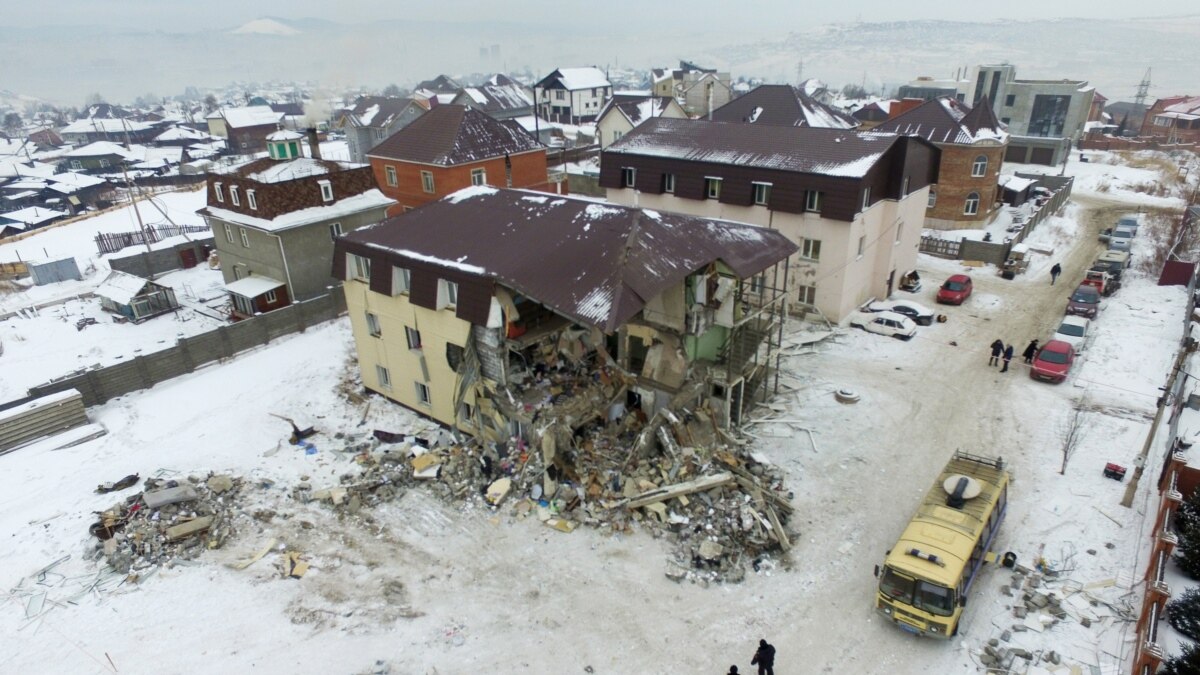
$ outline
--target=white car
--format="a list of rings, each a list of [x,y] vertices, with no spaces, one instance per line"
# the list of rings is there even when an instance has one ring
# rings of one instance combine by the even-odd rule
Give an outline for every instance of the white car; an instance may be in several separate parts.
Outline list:
[[[1066,342],[1072,346],[1076,352],[1082,351],[1086,343],[1090,326],[1090,320],[1079,316],[1070,315],[1064,316],[1052,339]]]
[[[918,325],[927,326],[931,325],[935,317],[935,313],[925,306],[913,301],[905,300],[896,300],[892,301],[873,301],[863,309],[868,312],[894,312],[909,317]]]
[[[886,311],[880,312],[870,312],[861,311],[853,313],[848,325],[858,327],[872,333],[908,340],[916,334],[916,324],[906,316],[893,312]]]

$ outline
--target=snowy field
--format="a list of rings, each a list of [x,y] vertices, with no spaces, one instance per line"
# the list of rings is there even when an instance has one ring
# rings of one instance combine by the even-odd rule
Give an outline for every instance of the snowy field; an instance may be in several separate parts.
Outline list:
[[[765,637],[779,647],[778,672],[901,673],[981,673],[979,651],[1012,624],[1007,569],[987,569],[969,601],[960,635],[949,643],[917,639],[881,621],[871,609],[876,586],[872,574],[942,465],[956,449],[1005,457],[1014,476],[1008,515],[998,546],[1029,566],[1037,560],[1117,606],[1141,593],[1130,581],[1143,565],[1153,481],[1143,481],[1132,510],[1118,505],[1125,486],[1100,475],[1106,461],[1133,465],[1181,334],[1186,292],[1179,287],[1159,287],[1135,267],[1119,294],[1105,301],[1092,342],[1065,384],[1033,382],[1019,357],[1007,374],[987,366],[987,345],[998,337],[1021,348],[1032,338],[1046,339],[1060,319],[1067,294],[1100,248],[1094,234],[1109,212],[1083,200],[1033,235],[1056,255],[1038,257],[1027,274],[1005,281],[994,270],[921,256],[923,290],[911,298],[933,307],[933,293],[949,273],[970,272],[977,290],[965,306],[940,308],[949,321],[920,328],[916,339],[905,343],[849,329],[785,357],[781,394],[747,429],[761,454],[786,472],[796,511],[791,527],[795,549],[734,585],[676,584],[662,575],[669,545],[643,533],[616,536],[583,527],[567,535],[520,516],[507,504],[496,512],[477,503],[447,503],[422,488],[353,515],[290,497],[300,481],[321,489],[361,470],[341,435],[360,438],[374,429],[413,433],[429,426],[395,405],[354,403],[340,392],[356,385],[348,322],[334,321],[88,411],[109,435],[60,451],[16,451],[0,458],[0,589],[29,588],[45,566],[70,555],[43,578],[46,603],[30,619],[27,593],[10,593],[0,616],[0,632],[18,645],[0,652],[0,672],[139,673],[255,672],[268,674],[377,672],[442,674],[484,672],[719,673],[735,662],[746,673],[756,640]],[[96,545],[86,527],[122,495],[95,495],[95,485],[128,475],[184,477],[212,472],[239,475],[250,483],[235,535],[225,546],[139,580],[86,592],[102,566],[87,558]],[[1063,664],[1109,668],[1129,661],[1134,634],[1119,612],[1106,610],[1089,629],[1074,621],[1014,634],[1008,646],[1063,654]],[[288,425],[272,413],[318,428],[313,455],[286,443]],[[283,578],[278,567],[283,548],[304,552],[313,567],[302,579]],[[227,567],[274,541],[270,554],[243,570]],[[861,394],[859,404],[840,405],[831,393],[846,387]],[[1064,437],[1074,424],[1082,435],[1064,465]],[[1047,269],[1055,261],[1067,270],[1051,287]]]

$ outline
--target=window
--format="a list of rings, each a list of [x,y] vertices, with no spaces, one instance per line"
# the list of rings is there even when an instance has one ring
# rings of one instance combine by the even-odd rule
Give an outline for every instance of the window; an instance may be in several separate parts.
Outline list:
[[[242,314],[248,316],[256,314],[257,312],[251,300],[241,295],[232,294],[232,300],[237,311]]]
[[[971,177],[984,177],[986,173],[988,163],[988,159],[986,155],[980,155],[975,158],[972,166]]]
[[[411,273],[409,269],[393,266],[392,285],[392,296],[404,292],[409,292],[411,285]]]
[[[100,168],[106,168],[110,167],[110,163],[108,159],[103,159],[103,158],[99,160],[99,164]]]
[[[1015,95],[1010,94],[1005,97],[1005,101],[1004,105],[1011,108],[1015,103]]]
[[[754,182],[753,184],[753,192],[754,204],[759,205],[767,205],[769,201],[771,188],[771,184]]]
[[[232,231],[231,225],[227,223],[224,226],[225,235],[228,243],[234,243],[234,237]]]
[[[964,215],[975,215],[978,213],[980,197],[978,193],[972,192],[966,198],[963,211]]]
[[[464,347],[447,342],[446,345],[446,355],[447,365],[456,372],[458,372],[462,364],[465,351]]]
[[[613,133],[613,142],[619,141],[622,137],[623,139],[624,132],[616,129]]]
[[[250,246],[247,230],[244,228],[239,228],[241,242],[243,247],[247,248],[251,247]]]
[[[354,254],[348,254],[351,278],[364,281],[369,281],[371,269],[371,259]]]
[[[430,392],[429,388],[426,384],[419,382],[414,382],[416,395],[418,402],[423,405],[430,406]]]
[[[215,182],[214,185],[215,196],[218,203],[224,203],[224,195],[222,189],[222,182]]]
[[[555,100],[561,101],[565,99],[565,92],[562,90],[555,90]]]
[[[398,186],[398,181],[396,168],[393,166],[386,166],[385,169],[386,182],[388,186],[394,187]]]
[[[441,278],[438,283],[438,287],[437,308],[439,309],[450,306],[454,306],[457,304],[458,284]]]
[[[931,209],[935,207],[937,199],[937,195],[936,188],[931,187],[928,195],[927,208]]]
[[[818,191],[810,190],[806,192],[806,199],[805,210],[810,212],[819,213],[821,209],[822,193]]]
[[[871,189],[869,186],[864,189],[863,193],[862,208],[864,211],[868,209],[870,205],[871,201],[870,199],[871,195]]]
[[[392,387],[389,373],[387,368],[377,365],[376,368],[376,373],[379,385],[383,389],[390,390]]]
[[[71,160],[70,165],[72,169],[76,170],[80,170],[83,168],[81,160]]]
[[[623,167],[621,170],[621,183],[622,187],[631,188],[635,187],[636,175],[636,169],[629,167]]]
[[[471,184],[475,186],[481,186],[486,184],[486,169],[481,168],[471,170]]]
[[[329,225],[329,229],[331,241],[334,241],[343,234],[343,229],[340,222],[336,222]]]
[[[1006,125],[1010,124],[1011,120],[1011,118],[1007,117],[1001,117],[1001,122]]]
[[[762,294],[765,288],[765,276],[760,274],[755,276],[750,279],[749,289],[750,293],[757,294]]]
[[[276,303],[278,298],[275,290],[270,290],[264,295],[265,302],[270,303]]]
[[[865,235],[860,237],[858,241],[857,252],[857,257],[860,258],[864,255],[866,244],[866,239]]]
[[[594,98],[595,97],[599,95],[598,91],[599,92],[598,88],[593,88],[591,94]]]
[[[898,222],[896,228],[896,232],[895,236],[894,245],[899,245],[901,241],[904,222]]]
[[[257,210],[257,206],[256,193],[254,189],[248,189],[246,192],[247,201],[250,209],[253,210]]]
[[[435,191],[434,177],[432,172],[428,171],[421,171],[421,179],[424,192],[429,193],[434,193]]]
[[[805,305],[815,305],[815,295],[816,291],[815,286],[807,285],[800,285],[798,288],[798,302]]]
[[[904,176],[902,180],[901,193],[901,198],[907,197],[909,193],[909,176]]]
[[[800,257],[814,261],[819,261],[820,257],[821,241],[807,238],[800,239]]]
[[[239,264],[235,264],[233,268],[233,272],[235,281],[240,280],[248,275],[244,268],[244,265]]]
[[[229,189],[230,198],[233,205],[237,206],[241,206],[239,187],[235,185],[231,185]]]
[[[366,321],[369,334],[373,337],[381,337],[381,328],[378,316],[375,314],[370,312],[366,312]]]
[[[722,179],[718,178],[706,178],[706,196],[710,199],[719,199],[721,190],[721,185]]]
[[[386,136],[386,130],[382,128],[375,128],[374,131],[374,136],[376,140],[383,140]]]
[[[322,200],[328,202],[334,199],[333,189],[330,181],[326,180],[317,181],[321,192]]]
[[[663,175],[663,192],[673,194],[675,191],[675,175],[668,173]]]
[[[422,347],[421,336],[419,330],[406,326],[405,329],[407,343],[410,350],[420,350]]]

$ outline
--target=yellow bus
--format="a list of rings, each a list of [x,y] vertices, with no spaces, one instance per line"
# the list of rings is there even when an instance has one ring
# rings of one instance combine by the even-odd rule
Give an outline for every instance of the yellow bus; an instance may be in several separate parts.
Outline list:
[[[876,610],[903,629],[920,635],[946,639],[956,634],[968,594],[984,562],[994,559],[990,549],[1006,513],[1009,475],[1001,458],[993,459],[956,452],[937,479],[893,548],[888,551],[882,568],[876,566],[875,574],[879,581],[876,602]],[[1004,565],[1011,566],[1015,561],[1014,555],[1005,554]]]

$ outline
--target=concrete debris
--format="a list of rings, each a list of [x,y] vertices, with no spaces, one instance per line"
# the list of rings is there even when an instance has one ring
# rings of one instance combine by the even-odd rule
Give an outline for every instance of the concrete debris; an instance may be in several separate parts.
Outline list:
[[[146,491],[142,496],[145,506],[150,509],[157,509],[165,506],[194,500],[198,498],[197,492],[189,485],[185,484],[167,488]],[[149,485],[150,481],[145,482]]]

